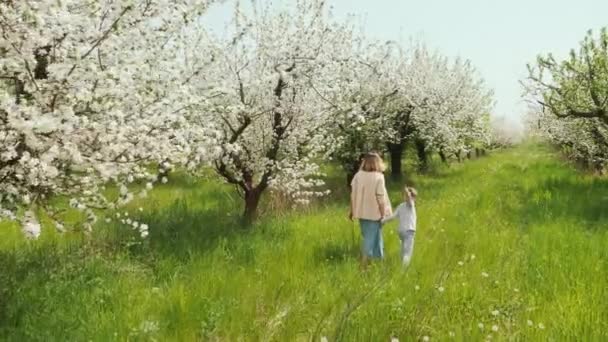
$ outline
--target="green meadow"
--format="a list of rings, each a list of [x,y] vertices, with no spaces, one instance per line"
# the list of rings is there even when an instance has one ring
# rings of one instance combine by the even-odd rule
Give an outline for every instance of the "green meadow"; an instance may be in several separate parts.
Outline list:
[[[418,188],[418,229],[412,265],[405,270],[399,266],[396,223],[383,227],[386,258],[363,273],[358,267],[359,227],[347,219],[348,195],[341,172],[328,165],[328,184],[334,193],[302,210],[284,209],[281,200],[266,196],[260,220],[248,230],[239,225],[241,200],[231,186],[179,175],[119,213],[150,224],[150,237],[142,240],[133,230],[118,223],[114,212],[107,215],[113,219],[108,224],[102,217],[91,236],[75,232],[60,234],[47,227],[38,241],[26,241],[16,224],[0,223],[0,340],[13,341],[322,341],[391,341],[435,340],[608,341],[608,179],[586,174],[563,161],[559,154],[544,145],[526,144],[448,167],[439,166],[427,174],[407,173],[407,182]],[[389,182],[392,204],[397,206],[403,183]]]

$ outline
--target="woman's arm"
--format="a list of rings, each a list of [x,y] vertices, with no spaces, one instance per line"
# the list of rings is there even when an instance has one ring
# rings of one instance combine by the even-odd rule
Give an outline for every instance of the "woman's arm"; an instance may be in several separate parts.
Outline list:
[[[355,197],[354,190],[351,189],[350,200],[350,207],[349,218],[352,222],[353,218],[354,209],[355,201]]]
[[[383,218],[389,214],[390,214],[390,210],[387,210],[387,206],[390,206],[390,203],[386,203],[386,198],[387,198],[386,194],[387,192],[385,184],[385,180],[383,175],[381,175],[381,177],[378,181],[376,187],[376,197],[379,208],[380,214],[381,214],[381,218]]]
[[[353,221],[354,210],[355,212],[356,194],[357,179],[357,175],[356,173],[351,182],[350,203],[349,220]]]

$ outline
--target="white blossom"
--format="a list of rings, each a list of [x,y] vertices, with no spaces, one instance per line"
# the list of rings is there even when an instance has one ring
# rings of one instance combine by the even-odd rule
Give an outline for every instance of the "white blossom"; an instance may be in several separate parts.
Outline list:
[[[265,4],[251,14],[236,8],[232,31],[237,33],[224,38],[211,37],[213,44],[212,52],[215,57],[214,74],[199,74],[199,84],[219,84],[217,96],[208,99],[216,125],[221,131],[217,138],[219,150],[214,166],[219,176],[238,187],[248,202],[246,216],[253,215],[261,194],[268,189],[296,203],[306,203],[311,198],[325,193],[319,189],[323,184],[317,160],[332,142],[328,140],[332,110],[323,98],[336,83],[336,78],[341,76],[336,69],[341,60],[347,60],[353,43],[351,30],[345,24],[339,24],[333,19],[326,3],[320,0],[295,0],[288,9],[278,9]]]
[[[40,236],[41,232],[41,226],[37,219],[35,214],[30,210],[25,213],[22,226],[23,232],[25,236],[29,239],[36,239]]]
[[[139,179],[149,179],[150,172],[145,163],[185,164],[193,158],[191,144],[196,143],[197,148],[205,148],[213,130],[211,126],[197,124],[195,129],[188,120],[188,113],[207,113],[199,107],[214,90],[193,89],[192,75],[204,69],[210,56],[195,43],[200,39],[191,28],[213,0],[151,0],[144,3],[127,0],[107,1],[42,0],[38,1],[12,1],[0,3],[0,78],[0,186],[0,216],[15,217],[21,205],[30,209],[54,194],[70,198],[70,206],[84,211],[88,208],[109,208],[115,206],[102,190],[109,182],[118,185],[120,196],[117,203],[124,204],[131,200],[129,185]],[[201,57],[185,59],[195,53]],[[38,210],[47,210],[43,205]]]

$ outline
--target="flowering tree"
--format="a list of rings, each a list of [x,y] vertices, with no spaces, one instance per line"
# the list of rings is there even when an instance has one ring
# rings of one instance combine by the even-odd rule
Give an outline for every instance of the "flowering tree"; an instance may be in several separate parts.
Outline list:
[[[542,109],[533,112],[539,115],[538,123],[543,126],[542,130],[554,141],[566,148],[572,157],[592,164],[597,168],[601,168],[605,163],[608,155],[608,32],[604,27],[597,38],[590,31],[581,43],[578,51],[572,50],[568,58],[559,62],[553,55],[539,56],[535,66],[528,66],[529,72],[528,80],[525,84],[527,92]]]
[[[608,70],[608,32],[604,27],[597,40],[590,31],[582,42],[578,52],[572,50],[568,59],[558,62],[553,55],[539,56],[536,66],[529,66],[529,77],[528,90],[534,95],[539,95],[538,103],[550,110],[553,114],[560,118],[572,117],[577,118],[596,118],[605,124],[608,124]]]
[[[443,159],[447,159],[447,155],[472,148],[477,143],[486,141],[489,133],[488,113],[490,112],[492,103],[492,92],[485,89],[484,83],[477,75],[470,62],[457,59],[451,64],[447,58],[436,52],[431,54],[424,45],[419,45],[414,48],[405,65],[399,68],[404,73],[400,79],[401,89],[399,100],[392,111],[393,135],[388,144],[392,157],[394,167],[400,166],[400,159],[407,142],[413,141],[422,168],[426,168],[428,160],[428,150],[438,150]]]
[[[142,196],[158,181],[166,181],[165,171],[179,164],[193,169],[210,159],[219,176],[239,189],[244,199],[244,218],[249,223],[255,216],[262,194],[270,189],[302,202],[322,193],[317,160],[333,153],[352,175],[360,153],[370,149],[383,150],[387,145],[393,154],[393,168],[399,172],[404,144],[414,135],[424,149],[468,146],[479,137],[484,96],[467,63],[448,64],[446,59],[417,48],[412,55],[393,42],[369,44],[346,23],[336,23],[323,0],[297,0],[292,10],[275,11],[269,3],[246,14],[237,6],[232,29],[226,38],[212,37],[202,29],[199,17],[213,0],[106,0],[102,1],[42,0],[34,2],[8,1],[0,2],[0,141],[0,216],[21,219],[25,230],[38,235],[40,215],[59,217],[46,204],[49,196],[62,196],[88,216],[87,229],[94,223],[96,210],[127,203],[135,196],[133,183],[145,184]],[[117,199],[106,196],[105,184],[117,185],[120,194]],[[125,220],[146,235],[147,226]]]
[[[350,49],[352,38],[348,27],[332,23],[329,11],[322,0],[296,1],[293,11],[274,11],[271,5],[254,9],[251,15],[246,14],[237,6],[235,11],[233,36],[226,39],[216,39],[217,53],[214,73],[200,76],[201,83],[217,84],[223,94],[211,100],[212,112],[222,132],[219,145],[221,150],[214,163],[216,172],[229,183],[235,185],[244,198],[244,220],[250,223],[255,217],[262,194],[269,188],[281,192],[298,201],[305,202],[309,197],[322,194],[314,189],[321,184],[318,166],[313,159],[324,151],[327,144],[329,112],[328,105],[322,101],[320,95],[334,86],[335,68]]]
[[[441,83],[440,73],[437,69],[442,59],[441,55],[429,53],[424,45],[419,45],[408,51],[400,50],[394,63],[394,72],[397,76],[394,81],[399,87],[399,94],[387,109],[390,116],[390,130],[391,134],[385,142],[391,155],[391,170],[393,178],[398,179],[402,176],[401,163],[407,144],[413,140],[419,145],[421,141],[418,132],[422,132],[423,127],[426,127],[433,122],[433,109],[430,105],[430,100],[433,96],[440,89]]]
[[[390,135],[391,123],[387,110],[398,97],[399,89],[396,82],[394,50],[398,49],[395,43],[390,41],[385,43],[357,44],[351,52],[351,57],[340,64],[336,79],[337,86],[323,96],[323,100],[331,106],[333,130],[336,142],[332,147],[331,151],[334,158],[340,162],[347,175],[347,186],[352,178],[359,168],[360,157],[364,152],[374,151],[382,153],[385,148],[385,142]]]
[[[386,78],[384,82],[387,88],[387,92],[394,94],[388,102],[384,102],[382,110],[387,116],[387,124],[384,128],[384,132],[383,141],[390,155],[391,169],[391,174],[393,179],[400,179],[402,175],[401,163],[407,143],[410,138],[413,131],[412,117],[415,107],[411,97],[411,74],[413,70],[411,66],[412,58],[409,54],[410,51],[398,45],[392,52],[389,60],[385,65]]]
[[[457,59],[444,74],[449,75],[445,81],[443,102],[439,101],[440,107],[436,109],[441,115],[444,125],[439,125],[430,132],[428,140],[433,148],[440,151],[440,155],[459,155],[463,152],[470,156],[472,149],[489,145],[491,130],[489,116],[493,103],[493,92],[486,89],[483,80],[478,77],[470,62]]]
[[[140,179],[150,188],[157,179],[156,173],[146,166],[151,162],[168,165],[204,157],[204,150],[193,151],[190,147],[194,141],[199,147],[209,140],[208,134],[196,133],[189,129],[188,114],[194,107],[203,103],[210,93],[192,92],[190,80],[207,66],[201,57],[196,64],[184,62],[187,49],[193,43],[187,27],[207,8],[210,0],[151,0],[136,2],[129,0],[108,1],[43,0],[39,1],[4,1],[0,3],[0,76],[5,81],[0,93],[0,216],[16,218],[20,208],[27,208],[23,226],[37,225],[40,212],[54,217],[56,213],[44,204],[51,195],[67,195],[72,206],[88,213],[88,229],[96,218],[94,209],[101,209],[128,202],[134,195],[128,185]],[[109,200],[104,194],[103,184],[115,182],[121,191],[118,201]],[[147,229],[141,229],[142,236],[147,234]]]
[[[371,150],[388,151],[391,157],[391,171],[394,178],[400,178],[402,157],[408,143],[414,143],[423,169],[427,163],[427,150],[436,149],[443,155],[466,152],[479,145],[487,144],[490,130],[489,118],[492,102],[492,92],[487,90],[470,62],[457,59],[452,63],[438,52],[430,53],[424,45],[418,45],[411,49],[405,49],[397,44],[392,42],[385,44],[371,44],[353,54],[357,56],[345,64],[346,72],[342,72],[344,84],[340,86],[341,92],[328,101],[336,107],[337,133],[340,143],[335,154],[350,175],[356,172],[359,153]]]
[[[547,138],[557,145],[561,147],[568,157],[583,164],[584,166],[603,173],[608,162],[608,127],[596,118],[585,119],[577,118],[560,118],[555,116],[551,111],[541,107],[531,111],[527,114],[529,129],[535,133]]]

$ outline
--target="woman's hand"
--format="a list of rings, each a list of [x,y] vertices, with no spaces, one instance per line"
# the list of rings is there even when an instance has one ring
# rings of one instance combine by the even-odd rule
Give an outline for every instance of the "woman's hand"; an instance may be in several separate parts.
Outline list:
[[[389,212],[384,204],[380,204],[379,207],[379,209],[381,217],[380,221],[382,221],[387,217],[389,216],[387,212]]]

